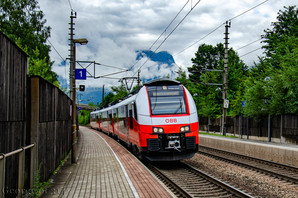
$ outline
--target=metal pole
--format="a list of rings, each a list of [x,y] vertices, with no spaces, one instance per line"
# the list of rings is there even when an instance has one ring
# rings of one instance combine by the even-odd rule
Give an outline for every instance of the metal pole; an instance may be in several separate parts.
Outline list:
[[[72,127],[72,163],[75,163],[76,161],[76,108],[75,95],[76,97],[75,80],[75,44],[73,40],[74,32],[74,27],[73,19],[76,18],[76,12],[73,12],[72,10],[70,18],[71,19],[70,26],[70,96],[72,99],[72,120],[73,118]]]
[[[227,98],[227,91],[228,87],[227,83],[228,71],[228,37],[228,28],[229,28],[231,23],[227,21],[226,20],[225,31],[225,43],[224,50],[225,48],[224,57],[224,72],[223,83],[224,87],[223,94],[223,108],[222,125],[222,131],[221,131],[223,135],[226,135],[226,127],[225,129],[226,120],[227,108],[225,108],[225,101]]]
[[[247,139],[249,139],[249,117],[247,117]]]
[[[4,198],[5,192],[5,172],[6,158],[4,154],[0,154],[0,156],[4,157],[1,159],[0,160],[0,177],[1,175],[0,180],[0,198]]]
[[[18,192],[17,197],[20,198],[22,197],[22,192],[24,188],[24,172],[25,160],[24,162],[25,158],[25,150],[23,147],[22,150],[19,154],[19,159],[18,176]]]
[[[75,69],[76,51],[76,47],[74,43],[73,45],[73,58],[72,75],[72,110],[72,116],[73,120],[72,129],[72,163],[76,163],[76,134],[77,130],[76,123],[76,88],[75,73]]]
[[[73,39],[74,33],[74,29],[73,25],[74,27],[73,19],[76,18],[76,12],[71,11],[73,12],[71,12],[70,21],[70,48],[69,52],[70,51],[70,80],[69,85],[70,93],[70,97],[72,97],[72,90],[73,90],[72,86],[73,82],[72,83],[73,79],[73,75],[72,77],[73,73],[72,73],[74,62],[74,56],[73,45],[74,47]]]
[[[271,129],[271,117],[269,113],[268,118],[268,141],[271,142],[271,136],[272,138]]]

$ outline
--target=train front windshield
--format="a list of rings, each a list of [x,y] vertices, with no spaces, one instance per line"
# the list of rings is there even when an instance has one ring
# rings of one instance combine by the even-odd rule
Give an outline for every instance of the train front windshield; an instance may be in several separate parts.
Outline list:
[[[171,85],[167,86],[148,86],[147,89],[149,97],[151,110],[151,114],[154,115],[159,115],[180,114],[187,114],[186,109],[184,93],[183,88],[181,85]]]

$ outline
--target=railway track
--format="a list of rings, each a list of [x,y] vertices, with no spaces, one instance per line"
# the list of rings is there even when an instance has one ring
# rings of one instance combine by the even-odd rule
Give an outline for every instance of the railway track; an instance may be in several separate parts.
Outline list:
[[[286,165],[270,161],[260,159],[242,155],[229,152],[202,146],[199,147],[199,152],[197,153],[201,154],[217,159],[224,161],[260,172],[264,173],[271,176],[296,184],[298,184],[298,168],[293,166]]]
[[[169,163],[149,164],[148,166],[151,171],[178,197],[216,197],[220,198],[235,197],[240,197],[244,198],[253,197],[249,195],[205,173],[191,166],[181,162],[177,162],[173,163]]]

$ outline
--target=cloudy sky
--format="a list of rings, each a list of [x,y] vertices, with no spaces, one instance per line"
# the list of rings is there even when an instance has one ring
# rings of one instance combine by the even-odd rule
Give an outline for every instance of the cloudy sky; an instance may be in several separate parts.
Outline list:
[[[78,13],[75,20],[75,38],[87,38],[89,43],[83,46],[77,45],[77,60],[84,61],[93,61],[103,64],[127,69],[134,65],[132,71],[110,76],[117,78],[133,76],[141,66],[141,78],[146,78],[154,76],[165,76],[170,72],[163,65],[159,71],[155,62],[149,61],[145,58],[136,63],[136,50],[148,50],[151,46],[153,51],[163,42],[164,42],[156,52],[167,51],[172,54],[177,65],[172,68],[181,67],[185,69],[191,66],[191,61],[199,45],[203,43],[214,45],[224,41],[224,22],[231,19],[229,47],[233,47],[246,64],[252,65],[254,61],[258,61],[257,57],[262,55],[262,49],[246,55],[245,54],[261,47],[260,40],[239,50],[239,48],[259,39],[266,28],[270,28],[271,22],[276,21],[277,12],[285,6],[296,5],[294,0],[242,0],[227,0],[223,1],[217,0],[125,0],[38,0],[41,10],[45,13],[46,25],[51,26],[51,36],[50,41],[58,52],[52,48],[51,57],[55,62],[53,70],[68,81],[69,75],[69,60],[65,66],[61,65],[62,60],[69,56],[69,26],[71,9]],[[85,81],[77,81],[77,84],[85,84],[90,87],[119,85],[118,79],[98,78]],[[101,66],[96,66],[96,76],[100,76],[123,70]],[[166,28],[182,8],[181,12],[173,23],[166,30]],[[239,15],[263,2],[263,4],[240,16]],[[90,73],[94,72],[92,64],[89,68]],[[152,45],[160,35],[160,39],[153,46]],[[188,16],[182,21],[186,15]],[[177,27],[181,21],[183,22]]]

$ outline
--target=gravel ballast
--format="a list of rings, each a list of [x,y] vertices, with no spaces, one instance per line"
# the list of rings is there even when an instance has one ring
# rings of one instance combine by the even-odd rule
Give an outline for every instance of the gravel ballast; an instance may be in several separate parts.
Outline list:
[[[270,197],[293,198],[298,198],[298,185],[280,180],[281,179],[274,178],[258,172],[254,171],[225,162],[218,160],[200,154],[196,154],[193,158],[183,161],[213,176],[251,195],[255,197]]]

